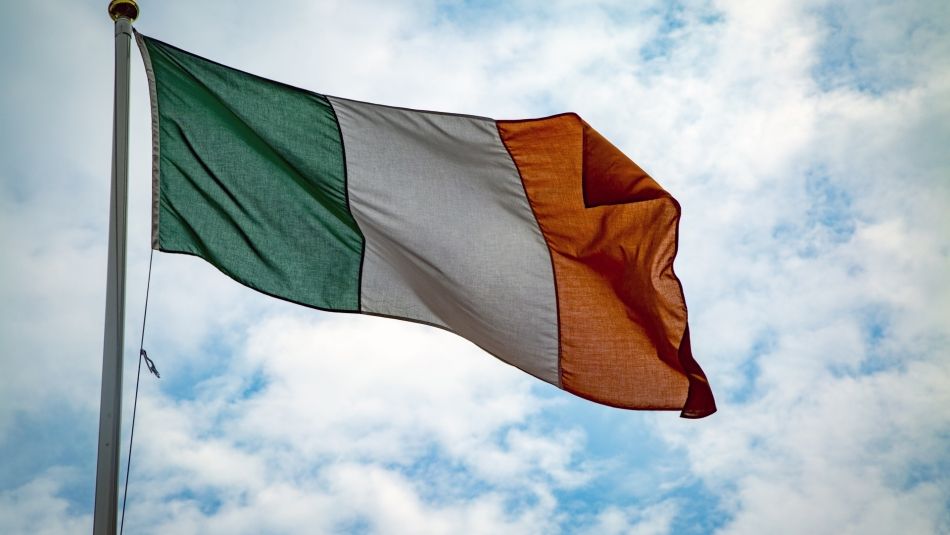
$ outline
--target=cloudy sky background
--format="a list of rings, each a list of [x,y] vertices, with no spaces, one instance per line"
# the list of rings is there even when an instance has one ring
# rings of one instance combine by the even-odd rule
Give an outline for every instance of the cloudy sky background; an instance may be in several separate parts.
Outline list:
[[[639,413],[597,406],[539,382],[448,333],[405,322],[318,312],[255,294],[196,258],[156,254],[145,346],[163,374],[161,381],[143,375],[126,525],[130,533],[578,534],[950,533],[950,3],[937,1],[550,2],[238,2],[144,1],[138,30],[217,61],[315,91],[387,104],[514,119],[575,110],[658,179],[684,206],[677,272],[686,289],[695,352],[716,392],[720,413],[695,422],[673,413]],[[0,3],[0,463],[0,532],[54,534],[91,532],[100,378],[110,164],[113,42],[104,0]],[[140,57],[132,50],[131,184],[125,420],[128,427],[148,258],[150,135],[147,89]]]

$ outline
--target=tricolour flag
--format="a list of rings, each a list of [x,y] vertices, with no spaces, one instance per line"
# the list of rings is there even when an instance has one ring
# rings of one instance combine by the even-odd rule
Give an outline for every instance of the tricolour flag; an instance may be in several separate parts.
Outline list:
[[[241,283],[269,295],[323,310],[377,315],[428,324],[459,334],[508,364],[581,397],[621,408],[680,410],[683,417],[704,417],[716,409],[706,378],[691,355],[686,307],[680,283],[674,271],[680,205],[643,171],[575,114],[509,121],[380,105],[313,93],[223,66],[143,35],[136,35],[147,71],[152,105],[153,153],[153,248],[199,256]]]

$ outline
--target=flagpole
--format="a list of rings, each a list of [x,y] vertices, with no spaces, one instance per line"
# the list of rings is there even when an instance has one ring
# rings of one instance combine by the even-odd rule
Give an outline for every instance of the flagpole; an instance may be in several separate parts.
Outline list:
[[[111,200],[110,205],[107,278],[99,429],[93,531],[93,535],[115,535],[117,524],[119,465],[119,443],[121,428],[121,408],[125,307],[128,161],[129,87],[131,24],[138,15],[138,6],[134,0],[112,0],[107,9],[114,23],[115,54]]]

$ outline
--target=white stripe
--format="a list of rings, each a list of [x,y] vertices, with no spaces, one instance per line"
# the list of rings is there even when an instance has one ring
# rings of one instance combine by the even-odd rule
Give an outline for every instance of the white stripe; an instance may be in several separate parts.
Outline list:
[[[502,360],[552,384],[559,386],[557,304],[550,255],[525,195],[521,179],[491,120],[401,109],[330,97],[342,129],[346,159],[348,188],[351,211],[366,239],[362,273],[361,308],[364,312],[405,318],[444,327],[470,340]]]

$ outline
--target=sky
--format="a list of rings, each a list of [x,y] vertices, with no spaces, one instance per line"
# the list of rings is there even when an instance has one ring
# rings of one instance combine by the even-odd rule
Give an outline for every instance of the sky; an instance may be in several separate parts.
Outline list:
[[[128,534],[723,534],[950,534],[950,94],[950,3],[939,1],[600,1],[315,1],[253,2],[142,0],[139,31],[222,63],[314,91],[385,104],[514,119],[575,111],[655,177],[684,207],[676,270],[686,291],[694,354],[709,377],[720,411],[703,420],[682,420],[675,412],[629,412],[580,400],[498,361],[451,333],[405,322],[315,311],[256,294],[196,258],[156,253],[145,342],[163,377],[142,376],[126,520]],[[113,35],[104,0],[0,3],[0,377],[0,533],[69,534],[91,531],[100,386],[112,117]],[[124,432],[127,445],[149,253],[150,133],[147,87],[140,57],[132,48],[129,256]]]

